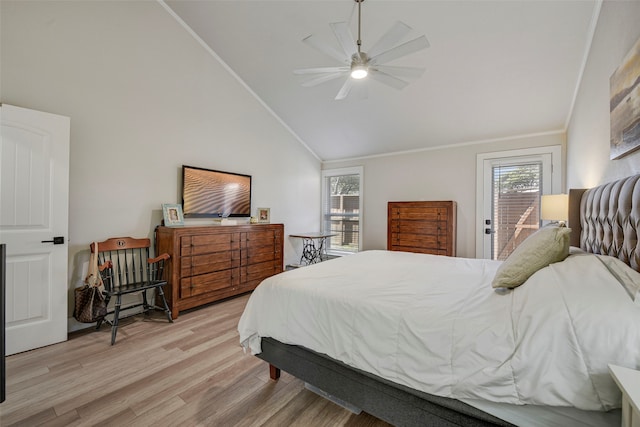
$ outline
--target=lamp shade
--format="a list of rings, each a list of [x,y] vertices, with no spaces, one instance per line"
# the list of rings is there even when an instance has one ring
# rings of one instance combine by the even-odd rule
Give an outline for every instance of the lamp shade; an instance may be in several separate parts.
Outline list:
[[[541,198],[541,220],[558,221],[566,221],[568,218],[568,203],[569,199],[567,194],[556,194],[552,195],[543,195]]]

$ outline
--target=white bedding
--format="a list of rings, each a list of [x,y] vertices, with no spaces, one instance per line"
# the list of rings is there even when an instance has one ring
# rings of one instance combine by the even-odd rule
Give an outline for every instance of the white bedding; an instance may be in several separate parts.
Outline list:
[[[571,255],[564,261],[539,270],[525,284],[502,296],[491,288],[491,280],[501,262],[386,251],[366,251],[361,253],[282,273],[263,281],[250,298],[238,326],[241,344],[255,354],[260,353],[260,337],[271,337],[284,343],[300,345],[376,375],[427,393],[459,399],[480,399],[494,402],[575,407],[587,410],[605,410],[620,406],[620,393],[607,372],[608,363],[635,368],[640,367],[640,309],[618,280],[633,281],[629,289],[638,288],[640,275],[630,270],[629,274],[611,274],[605,263],[620,264],[616,259],[585,254]]]

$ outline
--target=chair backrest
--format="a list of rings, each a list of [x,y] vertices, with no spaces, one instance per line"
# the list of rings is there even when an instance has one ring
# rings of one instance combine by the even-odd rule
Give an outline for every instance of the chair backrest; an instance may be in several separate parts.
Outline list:
[[[162,279],[164,267],[164,260],[154,264],[150,264],[150,238],[138,239],[128,237],[112,238],[98,243],[98,264],[107,266],[100,272],[106,289],[110,292],[119,287],[137,283],[154,281]],[[90,248],[93,254],[95,251],[95,244],[91,243]]]

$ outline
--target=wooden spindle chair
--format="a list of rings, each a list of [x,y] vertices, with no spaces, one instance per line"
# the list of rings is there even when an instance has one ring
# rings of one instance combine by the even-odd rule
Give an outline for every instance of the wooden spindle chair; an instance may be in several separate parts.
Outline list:
[[[162,254],[154,258],[150,258],[150,239],[137,239],[129,237],[111,238],[102,242],[98,242],[98,263],[105,289],[103,293],[107,304],[114,295],[116,299],[113,309],[107,310],[107,316],[112,314],[113,318],[110,322],[112,326],[111,345],[115,343],[119,319],[121,310],[127,310],[142,306],[145,314],[154,309],[159,309],[164,311],[169,322],[173,323],[172,316],[163,291],[163,286],[168,282],[163,278],[165,263],[171,257],[167,254]],[[124,294],[142,293],[142,302],[136,302],[122,307],[122,298]],[[161,300],[163,307],[148,304],[147,292],[150,288],[156,290],[156,300]],[[95,329],[99,329],[102,323],[104,319],[98,321]],[[92,254],[96,250],[93,242],[90,246]]]

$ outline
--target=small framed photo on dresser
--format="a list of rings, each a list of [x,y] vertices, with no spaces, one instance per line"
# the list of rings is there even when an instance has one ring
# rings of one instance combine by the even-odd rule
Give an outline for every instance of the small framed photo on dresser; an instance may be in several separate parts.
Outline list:
[[[180,204],[164,204],[162,205],[164,224],[166,226],[184,226],[184,218],[182,208]]]
[[[270,223],[270,208],[257,208],[257,213],[258,223]]]

